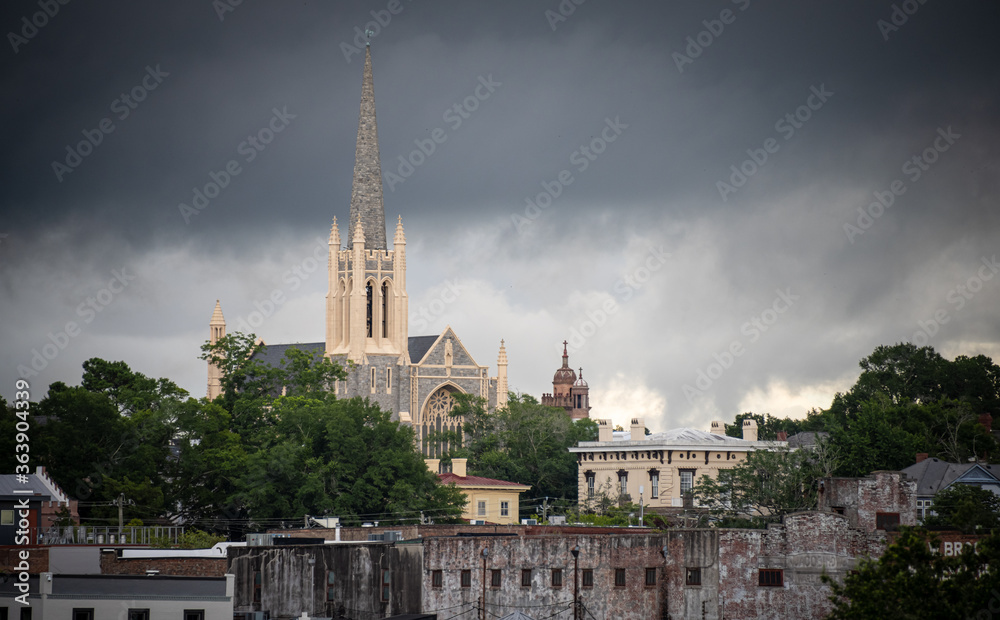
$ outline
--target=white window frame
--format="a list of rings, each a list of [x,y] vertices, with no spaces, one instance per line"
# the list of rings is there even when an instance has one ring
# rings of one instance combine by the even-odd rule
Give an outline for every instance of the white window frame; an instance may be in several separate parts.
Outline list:
[[[477,516],[481,516],[485,517],[487,514],[487,500],[477,500]]]
[[[694,488],[694,470],[680,470],[679,473],[680,480],[679,487],[682,498],[686,492]]]
[[[500,516],[505,517],[509,516],[509,501],[500,501]]]

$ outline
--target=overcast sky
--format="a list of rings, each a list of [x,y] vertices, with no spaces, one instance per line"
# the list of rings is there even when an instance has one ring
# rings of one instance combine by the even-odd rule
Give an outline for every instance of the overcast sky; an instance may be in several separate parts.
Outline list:
[[[407,234],[410,335],[437,334],[450,323],[476,358],[495,375],[499,341],[507,341],[511,389],[535,395],[549,390],[565,338],[592,388],[593,417],[644,417],[652,431],[729,420],[742,411],[801,416],[854,383],[858,361],[882,343],[929,344],[945,355],[1000,355],[1000,230],[999,5],[992,1],[678,1],[330,2],[52,2],[6,2],[0,58],[4,122],[0,169],[0,393],[11,401],[20,367],[31,372],[32,397],[39,400],[54,380],[78,385],[86,358],[121,360],[147,375],[171,378],[198,398],[205,394],[205,364],[197,358],[217,298],[231,330],[277,290],[283,302],[253,330],[269,342],[312,342],[324,339],[325,244],[334,215],[346,240],[363,62],[362,31],[370,28],[389,240],[399,215]]]

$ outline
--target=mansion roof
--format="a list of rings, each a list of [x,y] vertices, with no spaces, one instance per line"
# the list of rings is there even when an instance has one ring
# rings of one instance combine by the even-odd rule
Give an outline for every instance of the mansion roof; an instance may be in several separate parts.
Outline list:
[[[581,452],[593,450],[650,449],[679,449],[696,448],[705,449],[746,450],[784,448],[788,446],[787,442],[775,441],[751,441],[690,428],[684,427],[647,435],[639,440],[632,440],[627,433],[616,434],[612,441],[589,441],[579,442],[577,446],[568,449],[572,452]]]
[[[440,479],[442,484],[454,484],[459,487],[490,487],[505,488],[513,490],[527,490],[531,488],[529,485],[477,476],[461,476],[450,472],[437,474]]]

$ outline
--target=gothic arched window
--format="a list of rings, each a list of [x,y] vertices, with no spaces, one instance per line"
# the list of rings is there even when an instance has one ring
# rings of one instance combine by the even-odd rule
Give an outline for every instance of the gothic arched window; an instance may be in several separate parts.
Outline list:
[[[367,337],[370,338],[373,336],[373,290],[370,280],[366,285],[366,297],[367,301],[366,320],[367,321],[366,332]]]

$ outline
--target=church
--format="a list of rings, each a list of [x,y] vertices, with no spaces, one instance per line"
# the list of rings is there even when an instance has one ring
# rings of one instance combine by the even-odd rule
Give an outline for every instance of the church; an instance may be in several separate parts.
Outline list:
[[[332,386],[338,398],[363,397],[392,414],[392,419],[413,427],[425,456],[439,456],[440,448],[424,441],[431,432],[458,430],[461,419],[451,416],[454,393],[470,394],[485,399],[490,410],[506,406],[508,390],[506,350],[501,340],[495,377],[489,377],[489,368],[477,362],[450,326],[438,335],[409,336],[406,282],[406,241],[401,215],[397,220],[391,250],[388,246],[383,200],[383,186],[378,140],[370,46],[366,46],[353,183],[345,246],[335,216],[329,237],[329,286],[325,304],[325,342],[273,344],[260,340],[266,348],[256,356],[270,365],[280,364],[288,347],[321,352],[348,370],[348,378]],[[226,324],[218,301],[210,322],[210,343],[226,335]],[[209,363],[207,397],[212,400],[221,393],[221,372]]]

